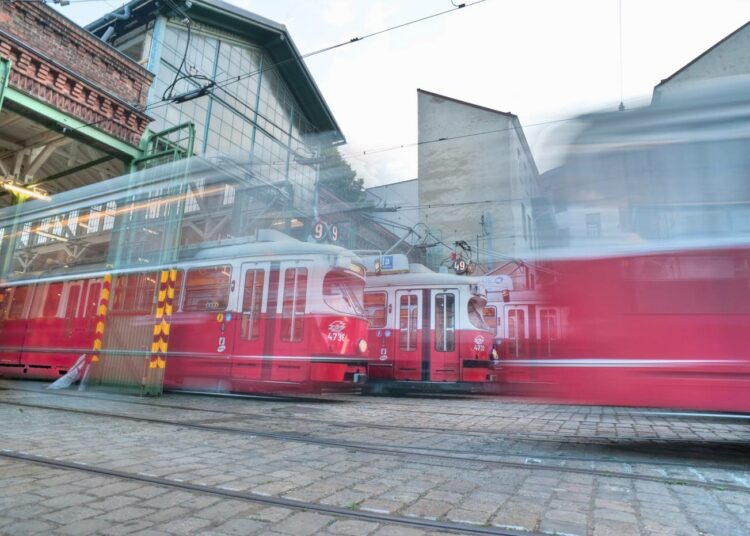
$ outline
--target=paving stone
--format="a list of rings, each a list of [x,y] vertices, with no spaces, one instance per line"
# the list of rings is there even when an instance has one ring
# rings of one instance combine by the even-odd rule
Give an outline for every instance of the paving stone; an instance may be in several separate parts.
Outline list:
[[[403,506],[401,502],[383,499],[370,499],[360,503],[359,509],[377,513],[388,513],[388,514],[396,512]]]
[[[244,536],[250,533],[263,529],[267,524],[251,519],[233,519],[216,527],[215,530],[223,534],[234,536]],[[205,534],[202,531],[201,534]]]
[[[251,513],[249,516],[254,519],[276,523],[288,517],[292,514],[292,510],[278,507],[266,507],[258,511]]]
[[[434,520],[438,519],[453,508],[448,503],[426,499],[420,499],[403,511],[403,515],[413,517],[417,517]]]
[[[310,512],[301,512],[293,515],[282,521],[274,527],[274,530],[286,531],[301,536],[310,535],[321,529],[334,521],[335,518]]]
[[[461,508],[454,508],[448,512],[445,516],[448,520],[459,523],[482,525],[487,523],[491,516],[491,512],[484,512],[473,510],[468,510]]]
[[[55,523],[65,525],[80,520],[96,516],[101,514],[101,511],[90,508],[86,506],[75,506],[45,514],[41,517]]]
[[[336,521],[327,528],[327,532],[331,534],[351,536],[365,536],[370,534],[379,528],[379,524],[375,523],[350,519]]]
[[[167,532],[179,535],[188,534],[200,534],[203,528],[213,524],[212,521],[205,519],[196,517],[188,516],[161,524],[159,528]]]
[[[55,529],[56,533],[74,536],[87,536],[98,533],[100,531],[111,525],[111,522],[101,519],[90,519],[76,521]]]

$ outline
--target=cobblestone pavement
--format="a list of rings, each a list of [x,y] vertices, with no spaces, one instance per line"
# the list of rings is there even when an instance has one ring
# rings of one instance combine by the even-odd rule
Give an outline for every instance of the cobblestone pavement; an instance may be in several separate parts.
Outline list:
[[[509,530],[574,535],[750,535],[750,427],[747,421],[732,422],[671,416],[642,410],[533,404],[495,398],[371,398],[339,395],[298,401],[169,394],[156,401],[112,394],[44,391],[41,383],[0,381],[0,450],[0,534],[378,534],[438,534],[437,529],[409,526],[409,520],[434,520],[454,523],[453,530]],[[54,467],[8,457],[17,453],[112,470],[120,477]],[[246,495],[244,500],[122,477],[142,475]],[[247,497],[293,500],[286,506],[263,504]],[[385,520],[355,518],[357,512],[391,515]],[[312,506],[330,509],[324,513],[309,510]]]

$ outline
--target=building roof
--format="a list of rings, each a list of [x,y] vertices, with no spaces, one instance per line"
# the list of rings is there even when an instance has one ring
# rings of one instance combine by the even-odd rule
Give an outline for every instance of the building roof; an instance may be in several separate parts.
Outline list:
[[[284,25],[220,0],[176,0],[192,19],[197,22],[243,36],[263,47],[270,56],[280,74],[287,82],[290,90],[313,125],[320,132],[329,134],[331,143],[336,144],[345,143],[345,138],[322,94],[314,80],[287,29]],[[89,31],[99,36],[103,35],[107,28],[114,25],[116,34],[122,35],[149,20],[174,12],[157,0],[132,0],[120,9],[104,16],[86,26]],[[120,12],[130,14],[126,20],[121,20],[117,16]]]
[[[417,88],[417,92],[436,97],[452,101],[461,104],[498,114],[517,119],[516,115],[510,112],[505,112],[497,110],[454,98]]]
[[[721,45],[735,35],[739,33],[750,25],[749,21],[737,29],[729,34],[697,56],[689,62],[656,85],[655,90],[668,82],[678,75],[683,72],[709,53]]]
[[[417,88],[417,92],[427,95],[451,101],[460,104],[481,110],[505,116],[510,119],[517,134],[529,158],[535,173],[539,173],[534,159],[526,138],[518,116],[510,112],[505,112],[475,104],[432,92]]]

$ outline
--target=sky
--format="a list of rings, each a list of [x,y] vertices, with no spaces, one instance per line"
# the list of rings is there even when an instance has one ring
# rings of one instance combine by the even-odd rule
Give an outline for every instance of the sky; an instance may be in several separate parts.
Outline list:
[[[467,7],[457,10],[449,0],[229,0],[236,5],[285,25],[302,54],[443,11],[449,13],[375,36],[308,58],[307,64],[349,143],[340,151],[370,187],[417,177],[417,152],[415,147],[400,147],[417,142],[417,88],[518,115],[541,172],[546,168],[545,145],[563,120],[585,112],[617,109],[621,99],[627,108],[648,104],[654,86],[750,19],[750,0],[483,0],[466,0]],[[85,24],[122,5],[114,0],[74,2],[58,9],[76,22]]]

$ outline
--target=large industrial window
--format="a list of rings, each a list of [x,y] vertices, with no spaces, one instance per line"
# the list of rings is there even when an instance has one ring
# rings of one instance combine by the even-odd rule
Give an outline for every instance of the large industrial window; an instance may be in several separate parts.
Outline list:
[[[285,341],[298,342],[303,340],[304,318],[306,302],[307,282],[307,268],[292,268],[285,271],[282,314],[281,329],[281,340]]]
[[[417,295],[405,295],[400,297],[399,310],[399,316],[400,320],[399,327],[400,333],[399,344],[400,350],[411,351],[416,350],[418,308]]]
[[[245,340],[257,340],[259,335],[259,327],[263,295],[265,272],[262,268],[257,270],[248,270],[246,273],[243,296],[241,334],[241,338]]]
[[[231,274],[231,269],[229,265],[215,267],[192,269],[187,273],[183,311],[216,311],[226,309],[229,297]]]
[[[453,351],[455,348],[455,295],[448,293],[442,293],[435,296],[435,350],[444,352]]]
[[[386,325],[386,317],[387,295],[385,292],[371,292],[364,294],[364,301],[367,319],[370,328],[384,328]]]

